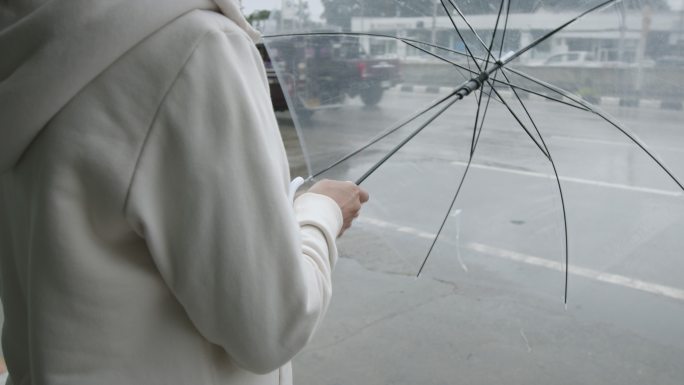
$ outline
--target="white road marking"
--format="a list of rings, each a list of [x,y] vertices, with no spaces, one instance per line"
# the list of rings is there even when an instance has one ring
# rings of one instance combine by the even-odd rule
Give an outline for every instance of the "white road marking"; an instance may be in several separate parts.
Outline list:
[[[680,197],[684,196],[684,192],[680,191],[666,190],[620,184],[586,179],[560,176],[560,180],[566,182],[589,185],[624,190],[628,191],[646,193],[665,196],[676,197]],[[555,176],[551,174],[547,174],[529,171],[526,171],[479,164],[471,164],[471,168],[486,170],[533,177],[555,180]],[[462,166],[464,167],[468,164],[464,162],[452,162],[453,165]]]
[[[361,216],[357,220],[357,222],[366,223],[379,227],[384,228],[388,228],[395,231],[400,232],[406,233],[420,238],[433,240],[436,235],[418,230],[410,227],[400,226],[383,221],[371,218]]]
[[[587,278],[592,280],[629,288],[684,301],[684,290],[659,284],[648,282],[625,276],[597,271],[592,269],[574,266],[570,266],[568,272],[573,275]],[[470,243],[467,247],[472,250],[487,255],[544,268],[561,272],[565,272],[565,267],[563,263],[524,254],[494,247],[478,243]]]
[[[621,275],[603,272],[578,266],[570,266],[568,272],[573,275],[596,281],[641,291],[678,300],[684,301],[684,289],[677,288],[641,280]],[[566,268],[563,263],[495,247],[479,243],[469,243],[466,248],[486,255],[556,271],[564,273]],[[434,239],[435,235],[417,229],[367,217],[360,217],[357,221],[426,239]]]

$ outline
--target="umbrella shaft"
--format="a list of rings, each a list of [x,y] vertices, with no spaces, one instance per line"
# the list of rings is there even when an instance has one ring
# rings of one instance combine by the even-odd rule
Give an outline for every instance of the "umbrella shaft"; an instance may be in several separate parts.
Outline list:
[[[502,65],[502,62],[497,62],[492,68],[487,71],[482,72],[478,77],[469,80],[464,83],[443,100],[453,97],[456,97],[445,106],[402,141],[379,161],[375,164],[355,182],[360,185],[363,182],[383,164],[398,151],[403,147],[419,133],[441,115],[450,107],[455,103],[479,88],[487,81],[492,73],[500,69]]]
[[[462,85],[455,93],[462,99],[474,91],[482,87],[482,86],[489,78],[492,73],[501,67],[497,64],[493,68],[485,72],[482,72],[478,77],[471,79]]]

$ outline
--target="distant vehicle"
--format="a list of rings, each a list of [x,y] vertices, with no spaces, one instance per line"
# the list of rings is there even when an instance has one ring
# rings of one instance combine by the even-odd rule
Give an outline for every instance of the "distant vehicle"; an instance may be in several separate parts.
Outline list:
[[[651,68],[657,64],[651,59],[644,59],[641,63],[613,60],[605,60],[605,58],[598,58],[592,52],[582,51],[571,51],[555,54],[550,56],[544,60],[529,63],[528,65],[533,66],[556,67],[573,67],[606,68],[635,68],[639,67],[646,68]]]
[[[547,66],[572,66],[595,67],[601,67],[602,63],[597,60],[593,53],[582,51],[573,51],[553,55],[547,58],[542,65]]]
[[[385,90],[395,85],[399,82],[399,61],[396,59],[376,59],[367,57],[363,57],[349,62],[358,70],[352,80],[352,81],[361,86],[354,87],[350,87],[347,91],[350,97],[360,96],[365,105],[373,106],[379,103]]]
[[[342,105],[346,97],[359,97],[366,106],[374,106],[380,102],[385,90],[397,84],[400,80],[400,68],[399,59],[375,57],[366,54],[357,39],[348,39],[337,37],[325,39],[321,38],[310,44],[303,40],[294,45],[289,43],[280,45],[274,43],[271,58],[263,45],[258,46],[268,72],[274,109],[283,110],[287,108],[285,101],[287,95],[291,102],[297,104],[297,111],[300,117],[306,118],[319,109],[332,108]],[[281,80],[277,77],[273,66],[280,66]]]

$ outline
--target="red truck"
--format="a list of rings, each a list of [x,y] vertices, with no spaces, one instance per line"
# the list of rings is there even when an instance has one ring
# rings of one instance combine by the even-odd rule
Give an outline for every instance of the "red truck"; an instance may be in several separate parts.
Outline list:
[[[316,110],[338,107],[343,104],[346,98],[360,97],[366,106],[376,106],[381,100],[385,90],[395,85],[401,80],[399,60],[373,57],[365,53],[358,39],[333,36],[321,36],[316,38],[302,39],[298,41],[270,42],[268,52],[263,45],[258,46],[268,73],[272,99],[275,111],[287,109],[286,99],[296,104],[298,116],[307,118]],[[280,67],[280,79],[276,76],[275,65]]]

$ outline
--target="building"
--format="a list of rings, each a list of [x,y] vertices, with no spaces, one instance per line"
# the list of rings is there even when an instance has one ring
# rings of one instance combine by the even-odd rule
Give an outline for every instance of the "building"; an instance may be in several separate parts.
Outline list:
[[[655,60],[665,56],[684,56],[684,11],[653,13],[648,9],[623,13],[614,8],[588,15],[552,37],[520,59],[524,63],[543,61],[553,55],[577,51],[591,53],[593,58],[600,62],[633,63]],[[353,17],[351,28],[353,32],[394,35],[429,42],[462,52],[466,50],[462,41],[454,31],[451,20],[445,16],[438,17],[427,16],[423,17]],[[510,14],[503,51],[515,51],[575,17],[577,13],[554,13],[542,11],[535,13]],[[397,55],[401,57],[419,57],[425,54],[416,49],[391,39],[365,39],[366,51],[376,54]],[[468,20],[484,41],[490,42],[497,14],[469,15]],[[468,45],[474,53],[482,55],[485,51],[482,45],[468,29],[467,25],[458,16],[454,16],[455,22],[461,30]]]

